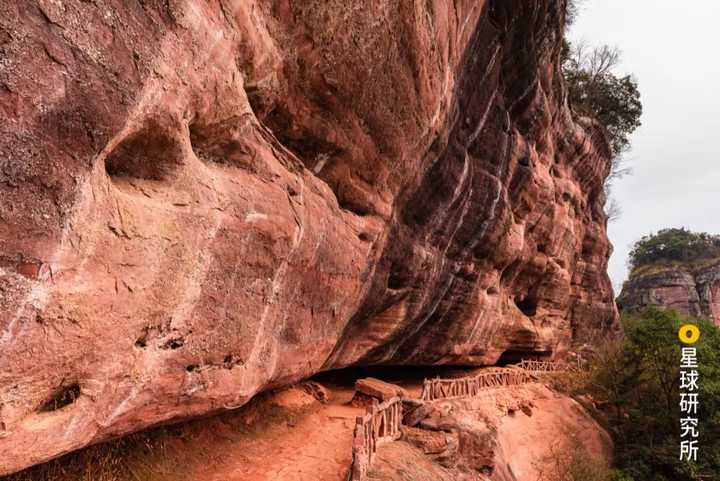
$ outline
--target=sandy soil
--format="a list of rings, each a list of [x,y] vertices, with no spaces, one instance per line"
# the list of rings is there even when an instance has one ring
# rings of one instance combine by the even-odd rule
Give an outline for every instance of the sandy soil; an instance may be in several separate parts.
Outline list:
[[[174,459],[179,463],[175,466],[165,466],[162,471],[175,481],[276,481],[287,480],[310,481],[345,481],[351,462],[352,433],[356,417],[364,412],[363,408],[349,403],[353,393],[351,389],[337,388],[329,390],[330,398],[324,405],[298,387],[271,396],[254,406],[249,416],[222,416],[205,420],[207,426],[189,439],[173,439],[166,448],[166,459]]]

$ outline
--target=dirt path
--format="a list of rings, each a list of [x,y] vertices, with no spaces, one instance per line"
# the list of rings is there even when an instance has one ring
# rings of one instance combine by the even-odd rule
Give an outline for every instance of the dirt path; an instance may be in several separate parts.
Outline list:
[[[352,433],[355,417],[363,412],[360,408],[332,404],[321,407],[317,412],[302,417],[297,421],[274,427],[255,442],[249,446],[242,441],[226,445],[223,450],[227,457],[225,462],[210,469],[202,466],[196,476],[191,476],[187,479],[205,479],[209,481],[273,481],[296,480],[319,481],[344,481],[351,462]]]
[[[325,383],[329,398],[327,403],[321,403],[300,388],[290,388],[271,396],[245,411],[250,415],[240,422],[232,416],[222,416],[205,421],[205,426],[193,446],[181,446],[179,453],[207,453],[186,464],[183,475],[172,477],[174,481],[347,481],[352,459],[352,442],[355,419],[365,413],[365,407],[351,404],[354,393],[352,384],[339,385]],[[420,396],[421,384],[420,380],[399,381],[414,397]],[[243,421],[255,426],[246,432],[241,428]],[[225,420],[221,425],[215,421]]]
[[[187,432],[171,439],[165,449],[163,466],[155,466],[157,475],[178,481],[282,481],[287,480],[310,481],[345,481],[350,467],[352,438],[356,416],[363,414],[364,408],[349,404],[353,392],[349,389],[329,389],[330,399],[324,405],[299,388],[292,388],[262,400],[239,416],[221,416],[204,420],[204,429]]]

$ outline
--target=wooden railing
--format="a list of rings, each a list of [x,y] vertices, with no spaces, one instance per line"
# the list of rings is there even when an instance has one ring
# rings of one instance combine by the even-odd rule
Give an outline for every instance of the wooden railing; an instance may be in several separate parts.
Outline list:
[[[427,401],[475,396],[483,390],[488,388],[518,385],[535,381],[538,379],[533,374],[522,369],[497,369],[490,372],[482,373],[476,376],[451,379],[425,379],[421,399]]]
[[[549,361],[523,360],[521,362],[512,366],[527,371],[535,373],[550,373],[563,372],[567,370],[567,366],[561,363]]]
[[[449,379],[425,379],[421,397],[422,401],[428,401],[476,396],[486,389],[491,388],[526,384],[538,380],[538,374],[567,371],[567,367],[558,362],[524,360],[517,364],[506,368],[490,368],[477,376]],[[353,459],[350,481],[365,481],[379,444],[400,439],[403,413],[401,397],[394,397],[380,404],[374,399],[366,414],[356,419],[352,449]]]
[[[379,404],[375,399],[365,415],[356,419],[352,451],[353,455],[353,462],[351,476],[351,481],[364,481],[367,477],[367,473],[374,458],[379,444],[395,440],[401,437],[402,411],[402,401],[398,396]]]

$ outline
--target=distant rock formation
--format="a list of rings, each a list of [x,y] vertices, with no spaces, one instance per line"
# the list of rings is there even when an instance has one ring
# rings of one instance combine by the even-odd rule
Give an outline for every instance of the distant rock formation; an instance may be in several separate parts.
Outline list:
[[[559,62],[566,2],[549,0],[378,2],[256,0],[105,2],[28,0],[0,5],[0,384],[0,475],[81,447],[157,424],[242,406],[259,391],[297,381],[322,370],[372,364],[490,364],[528,356],[553,357],[618,324],[606,264],[611,249],[606,233],[604,181],[609,172],[609,147],[601,128],[588,120],[575,121],[569,111]]]
[[[720,260],[710,261],[706,260],[700,265],[691,263],[653,266],[649,268],[639,269],[625,283],[617,302],[620,309],[626,311],[636,311],[648,306],[663,306],[674,309],[685,315],[708,318],[720,326]]]

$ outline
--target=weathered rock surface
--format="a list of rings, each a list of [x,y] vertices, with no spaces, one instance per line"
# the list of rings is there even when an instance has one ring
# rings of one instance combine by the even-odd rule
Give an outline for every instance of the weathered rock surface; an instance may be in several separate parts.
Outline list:
[[[631,276],[625,283],[618,299],[618,305],[621,309],[629,311],[637,311],[649,306],[661,306],[671,308],[687,316],[704,317],[720,325],[720,262],[710,262],[700,267],[679,264],[665,267],[657,267],[648,272],[640,272]]]
[[[407,391],[401,387],[375,378],[371,378],[356,379],[355,386],[356,391],[371,397],[381,400],[388,400],[397,397],[407,397]]]
[[[610,248],[605,231],[603,182],[608,170],[608,150],[600,130],[591,123],[575,124],[568,113],[558,64],[564,1],[294,2],[279,0],[64,1],[0,1],[0,318],[0,475],[84,446],[159,423],[240,406],[261,390],[301,379],[320,370],[359,364],[488,364],[529,354],[554,355],[617,322],[612,291],[605,269]]]
[[[520,387],[491,389],[479,397],[427,403],[430,410],[418,428],[403,428],[403,441],[381,445],[370,472],[370,479],[377,481],[404,479],[416,481],[431,480],[516,481],[543,479],[553,479],[555,465],[564,463],[568,454],[577,449],[585,461],[601,464],[609,463],[612,451],[611,438],[578,403],[539,384],[529,384]]]

